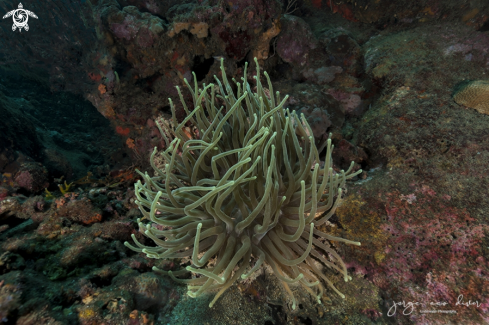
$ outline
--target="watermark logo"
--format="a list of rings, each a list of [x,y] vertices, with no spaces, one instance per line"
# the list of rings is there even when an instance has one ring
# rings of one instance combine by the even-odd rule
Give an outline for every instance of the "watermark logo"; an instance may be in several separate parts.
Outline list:
[[[31,11],[23,9],[23,7],[22,3],[19,3],[18,8],[9,12],[3,16],[3,19],[13,16],[13,20],[12,31],[16,31],[17,27],[18,28],[20,33],[22,29],[23,27],[27,32],[29,29],[29,27],[27,23],[28,21],[29,16],[38,19],[38,16]]]
[[[438,313],[455,314],[458,312],[453,309],[438,309],[443,307],[448,308],[454,306],[448,302],[444,301],[409,301],[407,302],[403,300],[398,302],[394,301],[392,306],[388,309],[387,316],[391,317],[395,315],[398,307],[400,307],[403,315],[411,315],[416,311],[416,307],[421,307],[420,313],[424,314],[431,313]],[[477,301],[465,301],[463,295],[459,295],[455,304],[455,307],[460,306],[459,308],[465,307],[466,308],[480,308],[482,304]]]

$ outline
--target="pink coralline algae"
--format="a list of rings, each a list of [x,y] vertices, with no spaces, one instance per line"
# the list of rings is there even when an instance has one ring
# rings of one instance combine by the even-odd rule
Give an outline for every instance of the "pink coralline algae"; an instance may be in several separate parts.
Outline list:
[[[0,201],[1,201],[7,197],[8,197],[9,193],[8,189],[4,187],[0,187]]]
[[[440,41],[447,42],[451,45],[446,46],[443,42],[444,48],[443,53],[445,56],[454,55],[463,55],[465,60],[470,61],[473,59],[477,61],[486,61],[487,64],[489,64],[489,36],[487,33],[479,32],[472,32],[471,35],[464,35],[464,37],[456,37],[455,35],[447,33],[442,36]]]
[[[109,24],[111,32],[118,38],[128,41],[135,39],[139,47],[144,48],[152,46],[158,34],[164,30],[164,29],[161,23],[161,19],[154,17],[147,13],[142,13],[138,11],[136,7],[130,6],[126,7],[112,18]],[[122,15],[125,18],[121,21],[119,17]]]
[[[450,196],[438,194],[427,185],[415,189],[413,193],[402,195],[396,191],[387,194],[388,201],[386,205],[387,223],[382,226],[382,230],[392,235],[387,243],[380,271],[372,275],[374,284],[386,290],[397,286],[399,292],[387,302],[389,307],[397,310],[396,316],[400,320],[404,317],[421,324],[441,324],[448,320],[464,319],[466,324],[475,324],[488,322],[489,263],[483,255],[483,242],[485,235],[489,230],[489,226],[480,224],[463,209],[452,207]],[[446,303],[438,309],[456,310],[458,314],[424,314],[419,312],[424,308],[414,307],[412,313],[403,313],[404,307],[392,307],[399,301],[420,302],[419,307],[426,303],[439,302]],[[461,302],[477,302],[476,305],[466,306]]]
[[[110,27],[115,36],[119,38],[128,40],[129,41],[135,38],[139,34],[137,41],[139,46],[143,48],[147,47],[152,45],[154,41],[151,33],[147,27],[141,27],[136,24],[134,17],[127,15],[122,23],[113,23]]]
[[[232,32],[228,30],[225,30],[219,33],[220,38],[226,43],[226,54],[230,57],[236,60],[242,60],[250,49],[250,45],[251,37],[246,31]]]
[[[250,29],[261,28],[270,18],[277,17],[281,14],[281,10],[280,3],[274,1],[252,0],[241,0],[237,1],[235,0],[233,1],[227,1],[227,5],[229,5],[229,9],[231,9],[225,20],[237,20],[244,16],[247,18],[248,23],[247,27]]]
[[[48,173],[45,167],[40,164],[36,163],[24,163],[16,175],[14,179],[18,186],[30,192],[34,193],[39,191],[45,188],[49,185],[47,178]]]
[[[290,16],[285,15],[281,20],[282,31],[277,40],[276,50],[278,55],[286,62],[303,66],[307,63],[309,51],[317,47],[317,42],[308,24],[302,19],[298,17]]]
[[[139,46],[143,48],[149,47],[149,46],[153,45],[154,42],[153,35],[149,29],[145,27],[142,27],[139,31],[139,35],[137,41]]]
[[[139,29],[135,24],[134,17],[130,16],[126,16],[123,22],[121,23],[115,23],[111,24],[110,28],[114,34],[116,36],[119,38],[129,40],[133,39],[136,35]]]
[[[323,67],[316,69],[315,70],[311,68],[303,72],[303,76],[309,81],[311,81],[318,84],[326,84],[334,80],[336,75],[344,71],[343,70],[342,68],[337,66],[331,66],[329,67]]]
[[[354,115],[362,103],[361,97],[357,94],[347,93],[340,90],[334,89],[329,89],[328,92],[331,95],[337,100],[341,102],[343,108],[347,114]]]

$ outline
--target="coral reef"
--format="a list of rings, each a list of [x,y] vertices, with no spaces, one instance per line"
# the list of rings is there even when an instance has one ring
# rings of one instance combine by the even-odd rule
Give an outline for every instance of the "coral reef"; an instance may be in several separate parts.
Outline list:
[[[489,115],[489,81],[483,80],[476,80],[474,81],[466,82],[461,85],[459,85],[455,91],[453,98],[457,104],[465,106],[476,109],[480,113],[484,114]]]
[[[96,0],[74,1],[47,0],[23,4],[40,18],[29,22],[30,31],[12,32],[11,21],[0,21],[0,324],[183,324],[187,325],[256,324],[488,324],[489,263],[488,188],[489,133],[487,115],[476,110],[484,107],[489,69],[488,2],[435,1],[403,2],[396,0],[363,1],[167,0]],[[316,230],[331,236],[361,241],[362,247],[327,240],[331,250],[340,256],[352,281],[344,282],[343,273],[326,271],[325,276],[346,298],[322,294],[322,304],[317,304],[318,286],[289,285],[297,305],[292,310],[290,296],[270,264],[265,263],[246,279],[236,280],[209,309],[215,294],[188,297],[189,288],[172,280],[171,276],[196,283],[192,294],[208,279],[196,272],[215,271],[217,258],[183,277],[179,270],[201,260],[212,244],[207,220],[202,223],[198,256],[192,256],[198,222],[194,220],[185,257],[154,259],[123,246],[134,235],[140,244],[156,250],[157,246],[138,229],[137,219],[161,232],[177,231],[151,221],[149,207],[144,217],[135,202],[155,197],[134,191],[134,181],[161,177],[148,163],[155,146],[154,165],[163,172],[176,144],[162,136],[158,127],[164,125],[167,138],[185,121],[177,134],[191,145],[191,151],[176,150],[174,172],[186,156],[192,165],[197,161],[203,134],[211,113],[209,96],[198,93],[217,79],[228,78],[232,91],[214,84],[216,105],[224,118],[239,88],[246,63],[256,57],[271,79],[255,74],[255,63],[251,61],[248,96],[259,92],[265,105],[275,98],[274,89],[290,95],[282,106],[289,109],[289,125],[297,127],[302,151],[321,145],[331,132],[332,160],[322,161],[328,148],[317,154],[320,171],[327,163],[338,176],[354,162],[353,171],[364,170],[347,187],[334,214]],[[243,121],[221,129],[229,141],[222,151],[230,149]],[[284,267],[275,261],[285,280],[298,279],[293,266]],[[209,192],[184,192],[172,187],[177,198],[205,197]],[[234,273],[243,265],[256,266],[261,257],[252,250],[250,262],[237,261]],[[18,1],[1,1],[0,10],[5,13],[18,7]],[[177,91],[191,78],[193,70],[198,84],[189,91]],[[192,113],[195,97],[201,94],[204,114]],[[212,162],[204,161],[196,174],[213,174]],[[306,251],[309,238],[301,237],[297,256]],[[223,178],[231,164],[220,166],[217,158],[218,176]],[[297,209],[303,196],[299,186],[294,196]],[[321,240],[313,230],[313,248],[329,256],[314,244]],[[294,225],[281,226],[287,235],[298,228]],[[303,127],[301,113],[312,128]],[[313,194],[306,185],[305,201]],[[303,281],[314,277],[306,271]],[[263,172],[263,156],[257,164]],[[149,173],[139,176],[135,168]],[[264,224],[260,214],[256,226]],[[242,246],[238,237],[235,252]],[[226,75],[220,70],[222,58]]]

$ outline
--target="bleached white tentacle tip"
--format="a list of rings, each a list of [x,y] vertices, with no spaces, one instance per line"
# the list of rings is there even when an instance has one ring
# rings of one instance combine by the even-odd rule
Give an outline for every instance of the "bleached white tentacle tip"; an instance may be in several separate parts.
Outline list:
[[[295,310],[296,308],[296,303],[297,302],[293,301],[292,308],[292,310]]]

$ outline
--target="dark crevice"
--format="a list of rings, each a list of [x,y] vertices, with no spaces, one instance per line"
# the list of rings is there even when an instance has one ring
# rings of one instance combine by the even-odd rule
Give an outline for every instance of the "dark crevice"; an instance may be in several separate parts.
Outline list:
[[[171,106],[167,105],[165,106],[161,107],[160,106],[159,111],[163,113],[171,114]]]
[[[113,277],[114,276],[102,277],[97,276],[89,279],[92,284],[96,285],[96,287],[101,288],[111,285]]]
[[[284,309],[282,306],[273,304],[268,304],[269,307],[271,312],[271,316],[274,321],[274,323],[270,321],[265,322],[265,325],[278,324],[287,324],[287,315],[284,311]]]
[[[248,53],[250,52],[248,52],[243,59],[237,62],[236,64],[238,68],[243,68],[245,65],[247,61]]]
[[[160,80],[158,79],[162,76],[160,74],[156,74],[145,78],[139,79],[135,84],[147,93],[153,93],[153,85],[155,81]]]
[[[197,81],[202,81],[206,76],[209,72],[212,65],[213,65],[215,61],[216,60],[212,57],[206,60],[204,56],[195,56],[193,61],[193,65],[191,69],[196,75]]]
[[[307,325],[311,325],[313,324],[312,320],[308,317],[307,318],[299,317],[298,317],[302,325],[303,324]]]
[[[489,21],[487,21],[477,30],[480,32],[484,32],[489,31]]]

